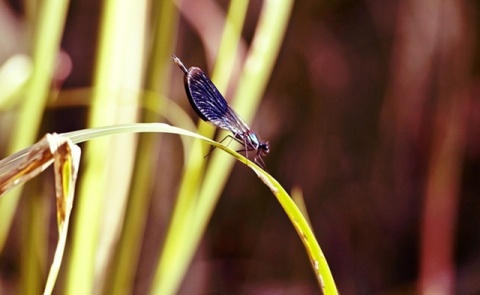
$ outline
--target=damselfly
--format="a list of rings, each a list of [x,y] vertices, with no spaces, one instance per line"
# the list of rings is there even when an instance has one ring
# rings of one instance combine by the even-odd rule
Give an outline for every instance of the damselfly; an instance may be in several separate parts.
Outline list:
[[[243,119],[231,108],[213,83],[200,68],[194,67],[187,69],[180,59],[172,54],[172,58],[184,73],[184,84],[187,95],[191,105],[200,118],[215,125],[220,128],[231,131],[235,140],[244,146],[246,157],[248,157],[248,151],[255,151],[254,161],[260,166],[265,169],[266,167],[262,157],[269,153],[269,144],[260,140],[258,136],[253,132],[250,129]]]

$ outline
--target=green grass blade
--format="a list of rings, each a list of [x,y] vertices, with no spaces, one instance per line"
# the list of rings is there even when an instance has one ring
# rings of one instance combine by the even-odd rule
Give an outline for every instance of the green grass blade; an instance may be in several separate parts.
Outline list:
[[[176,292],[183,278],[198,244],[198,237],[204,233],[192,231],[192,223],[197,222],[192,218],[197,214],[194,210],[199,189],[201,185],[206,162],[199,160],[205,152],[200,142],[195,142],[189,155],[186,159],[186,165],[171,221],[168,230],[153,283],[153,293],[162,294],[172,294]],[[219,90],[226,90],[230,79],[236,55],[236,49],[240,41],[242,29],[249,1],[235,0],[231,2],[225,25],[214,73],[212,78]],[[201,121],[198,129],[200,133],[208,137],[213,137],[215,130],[212,126]],[[210,218],[206,215],[203,222]]]
[[[61,37],[63,32],[69,1],[46,0],[40,3],[35,12],[37,16],[30,25],[33,29],[30,53],[32,57],[31,72],[25,88],[24,100],[19,103],[18,116],[12,130],[12,136],[7,151],[11,153],[31,144],[36,140],[42,118],[49,93],[52,79],[59,51]],[[25,220],[26,226],[37,227],[35,231],[27,231],[23,241],[34,241],[26,247],[22,247],[22,263],[20,283],[24,287],[22,291],[34,293],[38,293],[39,281],[39,268],[45,265],[35,259],[40,254],[46,253],[46,239],[39,238],[47,236],[47,223],[45,219],[41,220],[45,226],[38,228],[40,219],[35,219],[35,216],[45,216],[45,206],[30,206],[28,211],[31,218]],[[2,219],[0,226],[0,248],[3,248],[7,236],[17,207],[21,189],[16,189],[0,200],[0,215]]]
[[[325,257],[309,225],[308,221],[292,199],[280,184],[269,174],[253,163],[249,161],[248,165],[269,188],[275,196],[286,213],[305,247],[320,287],[324,294],[338,294],[334,280]]]
[[[133,164],[135,148],[134,136],[128,134],[124,134],[120,137],[97,140],[87,143],[84,154],[85,165],[79,186],[76,213],[73,234],[72,249],[67,277],[66,294],[89,294],[95,289],[101,289],[105,280],[106,269],[114,246],[115,239],[122,224],[120,220],[125,207]],[[96,58],[92,104],[88,125],[97,126],[135,122],[137,110],[136,105],[142,84],[142,79],[147,5],[147,1],[107,0],[103,3],[100,25],[99,43]],[[126,108],[119,101],[129,97],[133,102]],[[112,226],[107,227],[103,221],[108,218]],[[109,210],[104,210],[107,203]],[[109,183],[115,183],[114,187]]]
[[[13,136],[8,148],[8,153],[12,153],[32,144],[36,139],[41,120],[46,103],[50,87],[60,43],[66,17],[69,1],[44,0],[38,11],[39,17],[37,18],[38,23],[31,25],[35,28],[32,54],[33,70],[27,88],[24,100],[21,103],[18,117],[12,131]],[[11,190],[8,197],[0,199],[0,216],[2,216],[2,221],[0,224],[0,249],[2,249],[10,227],[13,216],[17,207],[19,197],[21,189]]]
[[[158,137],[154,134],[142,134],[138,140],[131,185],[128,197],[123,228],[111,263],[110,272],[105,284],[104,294],[110,294],[131,293],[137,269],[147,218],[146,218],[151,195],[150,191],[154,182],[155,161],[151,159],[156,159],[161,151],[158,148]],[[149,59],[147,63],[145,88],[149,90],[144,93],[142,97],[144,109],[141,122],[154,122],[159,120],[159,112],[175,120],[191,122],[190,118],[184,114],[175,114],[174,104],[166,97],[166,91],[170,82],[171,56],[176,33],[178,29],[178,14],[174,5],[171,0],[164,0],[151,2],[152,8],[153,44]],[[189,150],[185,144],[184,151]]]
[[[233,161],[219,153],[211,155],[210,164],[205,174],[198,200],[194,203],[190,200],[191,204],[195,204],[195,210],[186,208],[179,216],[184,217],[176,223],[173,219],[171,231],[178,235],[186,235],[182,243],[174,239],[166,241],[166,245],[154,280],[153,293],[158,294],[174,294],[178,288],[202,236],[222,190],[233,166]],[[266,1],[262,10],[258,28],[254,38],[252,49],[249,56],[232,105],[248,122],[253,117],[253,113],[257,108],[269,77],[275,60],[278,54],[290,15],[293,1]],[[186,218],[184,214],[194,214],[194,219]],[[192,194],[189,198],[195,198],[196,194]],[[199,130],[203,130],[202,125]]]

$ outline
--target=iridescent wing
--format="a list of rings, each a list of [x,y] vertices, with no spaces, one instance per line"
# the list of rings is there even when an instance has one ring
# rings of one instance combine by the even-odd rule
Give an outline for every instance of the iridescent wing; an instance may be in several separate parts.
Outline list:
[[[189,99],[192,106],[199,116],[205,121],[207,121],[223,129],[229,130],[237,136],[238,135],[242,136],[248,133],[250,129],[244,121],[228,104],[222,95],[208,77],[204,73],[201,69],[192,66],[185,77],[185,88]]]
[[[184,85],[190,104],[200,118],[215,125],[220,128],[228,130],[234,133],[235,137],[244,141],[245,137],[250,131],[249,127],[229,105],[213,83],[205,74],[202,70],[196,67],[187,68],[178,57],[171,55],[174,61],[184,73]]]

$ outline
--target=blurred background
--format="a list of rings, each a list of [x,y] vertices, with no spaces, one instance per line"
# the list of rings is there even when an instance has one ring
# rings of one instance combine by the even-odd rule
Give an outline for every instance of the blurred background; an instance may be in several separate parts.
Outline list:
[[[277,52],[272,52],[272,69],[249,116],[243,107],[236,109],[262,139],[270,142],[271,152],[265,159],[269,172],[288,191],[303,195],[308,216],[341,294],[480,294],[480,107],[478,81],[478,16],[480,8],[476,1],[297,0],[283,18],[286,26]],[[180,120],[168,106],[177,103],[195,123],[199,120],[186,99],[181,72],[170,59],[170,53],[179,56],[187,67],[198,66],[210,75],[230,102],[235,95],[242,72],[249,64],[253,46],[265,8],[278,6],[283,1],[251,1],[246,7],[235,63],[230,66],[232,79],[221,82],[222,74],[215,73],[222,37],[224,25],[231,3],[225,0],[177,1],[140,1],[124,5],[111,1],[70,1],[65,11],[49,72],[38,71],[36,49],[49,40],[40,34],[42,13],[51,0],[33,1],[3,0],[0,4],[0,64],[3,68],[16,57],[15,69],[21,69],[26,82],[0,104],[2,158],[21,148],[10,150],[20,124],[30,125],[32,143],[48,132],[64,132],[95,126],[91,109],[101,105],[99,118],[115,111],[117,118],[109,123],[166,121],[184,128],[195,125]],[[218,201],[177,293],[182,294],[316,294],[320,292],[304,247],[277,200],[250,169],[237,162],[227,173],[224,187],[220,187]],[[126,294],[150,294],[157,266],[186,162],[179,137],[152,135],[152,152],[140,155],[154,166],[146,174],[134,169],[140,158],[134,148],[104,155],[105,163],[116,162],[126,175],[114,175],[91,195],[95,203],[103,199],[101,191],[128,185],[135,176],[151,179],[143,195],[147,196],[139,231],[139,252],[124,252],[139,254]],[[24,189],[0,256],[0,294],[34,293],[42,289],[56,243],[53,173],[49,171]],[[96,287],[92,294],[109,293],[108,273],[119,267],[107,253],[114,252],[123,228],[107,216],[128,212],[133,189],[118,209],[116,198],[106,201],[101,222],[104,227],[119,227],[109,246],[95,253],[93,275]],[[45,92],[34,92],[46,98],[35,123],[24,119],[20,108],[36,76],[44,80]],[[69,242],[55,291],[59,294],[67,293],[75,256],[75,242]],[[32,257],[24,253],[34,244],[24,234],[40,231],[46,241]],[[113,35],[106,30],[107,10],[123,9],[123,18],[110,20],[117,29]],[[119,60],[125,66],[102,73],[98,62],[103,59]],[[42,225],[31,226],[32,206],[42,208]],[[75,203],[71,236],[82,227]],[[41,287],[24,292],[27,285],[33,285],[26,268]],[[80,183],[85,169],[93,167],[84,156],[80,170]],[[105,105],[92,99],[99,96],[115,98]],[[25,257],[39,261],[32,269],[25,265]],[[76,203],[88,189],[79,184]],[[160,96],[165,97],[161,111],[155,110]],[[15,85],[5,75],[0,85]],[[114,147],[128,148],[122,138]],[[100,84],[102,75],[113,84]],[[103,230],[94,238],[101,243]],[[132,146],[143,141],[135,137]],[[31,196],[45,195],[40,201]],[[101,51],[101,44],[112,44]]]

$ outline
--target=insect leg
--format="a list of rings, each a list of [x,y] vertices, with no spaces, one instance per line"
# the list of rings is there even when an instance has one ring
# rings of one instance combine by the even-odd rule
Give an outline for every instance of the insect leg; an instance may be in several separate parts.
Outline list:
[[[238,142],[238,140],[234,137],[230,135],[225,136],[220,142],[219,140],[219,143],[223,143],[227,138],[230,138],[230,140],[228,144],[225,146],[228,146],[231,142],[232,139]],[[215,146],[211,146],[210,150],[207,155],[204,156],[204,158],[208,157],[213,151],[216,147]]]

